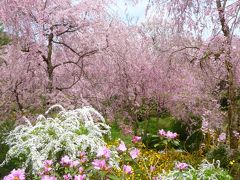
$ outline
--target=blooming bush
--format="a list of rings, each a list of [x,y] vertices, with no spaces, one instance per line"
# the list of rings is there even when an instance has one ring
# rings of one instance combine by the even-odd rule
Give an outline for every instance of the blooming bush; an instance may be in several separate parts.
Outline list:
[[[149,149],[142,143],[142,136],[132,136],[132,143],[126,144],[121,139],[111,142],[105,143],[105,136],[109,137],[110,128],[105,122],[103,118],[97,111],[90,107],[67,111],[58,105],[51,108],[59,107],[62,110],[51,117],[40,116],[34,125],[27,120],[28,125],[20,125],[10,132],[6,140],[10,148],[5,161],[3,164],[13,157],[25,155],[26,159],[22,165],[22,169],[12,170],[9,175],[5,176],[3,180],[13,180],[17,179],[24,180],[28,178],[36,180],[55,180],[59,179],[70,180],[101,179],[117,180],[118,179],[151,179],[155,180],[162,179],[203,179],[207,178],[214,179],[231,179],[227,172],[222,170],[219,164],[216,166],[205,161],[199,166],[198,166],[204,158],[200,152],[196,154],[187,152],[182,150],[176,150],[171,147],[178,145],[177,133],[169,131],[159,130],[158,135],[155,135],[157,140],[156,145],[164,145],[165,149],[160,151]]]
[[[89,152],[79,152],[75,159],[72,158],[67,155],[62,156],[58,161],[47,160],[43,161],[43,167],[35,174],[34,179],[39,180],[54,180],[59,179],[70,180],[101,179],[107,179],[111,180],[122,179],[152,179],[157,180],[162,178],[165,179],[196,179],[200,178],[203,179],[207,178],[214,179],[231,179],[227,172],[222,170],[219,166],[219,164],[216,166],[205,161],[196,169],[195,168],[199,163],[200,159],[196,156],[183,151],[172,150],[159,152],[147,149],[140,141],[134,143],[134,147],[127,147],[124,142],[120,140],[120,141],[101,147],[96,153],[92,154]],[[110,162],[110,158],[114,149],[118,151],[119,158],[117,160],[120,166],[113,166]],[[14,175],[12,171],[9,176],[5,176],[6,180],[11,180],[6,178]],[[21,171],[21,177],[25,177],[22,169]],[[171,171],[174,167],[175,170]]]
[[[152,136],[155,140],[155,142],[154,147],[156,148],[160,148],[160,149],[164,148],[166,150],[172,147],[176,147],[179,146],[179,140],[177,138],[178,134],[176,132],[166,131],[162,129],[158,131],[158,135],[152,135]]]
[[[56,117],[45,117],[42,115],[38,117],[36,123],[32,124],[29,120],[26,119],[27,125],[20,125],[10,132],[5,141],[10,148],[2,165],[8,162],[12,158],[22,156],[26,157],[23,166],[24,168],[31,166],[34,172],[36,172],[43,167],[44,160],[49,159],[57,160],[59,154],[66,154],[73,159],[76,158],[79,151],[87,151],[91,154],[93,154],[106,145],[104,138],[105,135],[109,135],[110,131],[110,127],[105,122],[101,114],[91,107],[85,107],[78,109],[66,111],[61,105],[55,105],[49,109],[46,113],[47,114],[53,109],[57,107],[61,109],[61,111],[53,116]],[[112,165],[118,165],[113,156],[109,160]]]
[[[195,167],[202,161],[202,157],[198,154],[191,154],[187,152],[183,151],[177,151],[173,149],[169,149],[168,151],[158,151],[151,149],[146,148],[146,146],[139,140],[135,142],[136,137],[134,135],[133,139],[134,147],[129,147],[124,151],[119,151],[119,167],[125,167],[125,169],[123,168],[118,169],[114,168],[112,174],[117,177],[122,177],[122,173],[126,179],[152,179],[164,171],[168,171],[172,170],[176,165],[177,167],[177,162],[185,162],[191,164]],[[121,147],[123,142],[114,142],[112,146]],[[179,168],[184,168],[184,163],[180,164]],[[129,173],[124,173],[128,170],[129,168]],[[126,165],[129,166],[127,170]]]
[[[72,178],[73,179],[87,179],[106,178],[114,180],[115,178],[122,179],[127,179],[131,178],[142,179],[148,179],[154,177],[164,170],[168,171],[173,168],[174,168],[176,161],[181,161],[186,160],[186,162],[191,163],[197,159],[193,156],[184,152],[170,150],[166,152],[159,152],[152,150],[147,149],[142,143],[139,136],[134,136],[132,140],[133,144],[128,146],[121,140],[112,143],[102,147],[98,149],[95,153],[91,153],[90,151],[80,152],[76,155],[76,159],[65,154],[58,160],[54,160],[46,159],[42,162],[43,166],[36,172],[34,174],[34,178],[38,180],[39,179],[63,179],[67,180]],[[113,154],[115,156],[119,166],[114,166],[111,162],[111,158]],[[179,168],[184,168],[184,164],[179,164]]]

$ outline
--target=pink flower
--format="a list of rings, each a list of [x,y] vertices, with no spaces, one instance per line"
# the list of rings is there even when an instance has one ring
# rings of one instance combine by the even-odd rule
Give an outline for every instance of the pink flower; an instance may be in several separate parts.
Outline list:
[[[56,180],[58,179],[54,176],[51,176],[45,175],[41,177],[41,180]]]
[[[162,180],[162,178],[160,177],[155,176],[154,175],[153,180]]]
[[[86,176],[85,174],[81,175],[76,175],[74,176],[74,180],[85,180]]]
[[[53,161],[51,160],[46,160],[43,162],[44,166],[44,173],[47,173],[51,171],[52,169],[51,165],[52,166],[53,165]]]
[[[78,167],[80,164],[81,163],[77,160],[73,161],[72,160],[70,167]]]
[[[71,180],[72,178],[73,177],[69,174],[67,174],[63,176],[64,180]]]
[[[132,127],[122,124],[121,123],[120,128],[121,128],[124,135],[131,135],[133,133],[132,128]]]
[[[86,162],[87,160],[86,152],[79,152],[80,162],[82,164]]]
[[[152,172],[157,168],[155,166],[150,166],[150,172]]]
[[[82,174],[83,174],[84,170],[83,167],[79,167],[79,173]]]
[[[107,147],[102,147],[99,151],[98,150],[97,157],[102,157],[102,156],[108,159],[109,157],[110,159],[110,151]]]
[[[81,152],[83,151],[79,152],[79,157],[82,158],[86,156],[86,152]]]
[[[53,161],[51,160],[45,160],[44,163],[45,166],[52,166],[53,165]]]
[[[133,159],[137,158],[140,152],[141,151],[136,148],[134,148],[134,149],[130,151],[130,155],[132,158]]]
[[[9,175],[4,177],[4,179],[2,180],[25,180],[25,174],[24,170],[18,169],[17,170],[13,169]]]
[[[128,174],[132,174],[133,173],[132,168],[132,167],[128,165],[124,165],[123,168],[124,173]]]
[[[176,164],[176,168],[180,170],[184,170],[184,169],[188,168],[188,164],[184,163],[180,163],[180,162]]]
[[[238,138],[240,137],[240,133],[236,131],[233,131],[234,136]]]
[[[160,131],[159,129],[159,134],[160,136],[164,136],[165,137],[166,136],[166,132],[162,129]]]
[[[123,152],[127,150],[127,149],[123,141],[122,140],[120,144],[117,149],[117,150]]]
[[[175,139],[177,137],[177,133],[174,133],[170,131],[167,131],[166,136],[167,138],[171,139]]]
[[[82,164],[86,162],[88,159],[85,157],[84,157],[80,159],[80,163]]]
[[[65,155],[65,156],[61,158],[60,164],[63,166],[70,166],[72,162],[72,160],[68,157],[70,156]]]
[[[106,161],[104,160],[97,160],[97,159],[93,161],[92,164],[93,165],[95,169],[100,170],[108,170],[108,168],[106,164]]]
[[[224,142],[226,139],[226,133],[221,133],[218,138],[219,143],[220,142]]]
[[[133,144],[134,143],[138,143],[137,142],[141,141],[141,137],[139,136],[134,136],[132,139]]]

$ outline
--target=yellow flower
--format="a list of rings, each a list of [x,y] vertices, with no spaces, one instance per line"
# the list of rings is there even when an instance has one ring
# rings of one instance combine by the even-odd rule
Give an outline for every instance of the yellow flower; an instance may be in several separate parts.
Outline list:
[[[236,160],[233,160],[228,163],[231,165],[233,165],[235,161]]]

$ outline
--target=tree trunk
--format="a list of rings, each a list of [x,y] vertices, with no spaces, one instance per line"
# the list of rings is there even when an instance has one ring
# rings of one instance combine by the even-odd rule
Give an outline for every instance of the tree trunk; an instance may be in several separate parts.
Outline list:
[[[48,80],[47,89],[48,93],[52,93],[53,89],[53,78],[54,68],[52,63],[52,59],[53,43],[53,37],[54,37],[53,33],[50,33],[48,37],[48,51],[47,56],[43,55],[42,56],[44,62],[46,63],[47,67],[47,72]],[[52,27],[51,30],[53,30]]]
[[[52,44],[53,38],[53,34],[52,32],[49,36],[48,41],[48,50],[47,63],[46,61],[47,65],[48,81],[48,82],[47,88],[49,92],[50,94],[53,90],[53,68],[54,70],[52,63],[52,56],[53,42]]]
[[[238,131],[239,130],[238,125],[239,124],[238,119],[238,113],[237,111],[238,109],[237,94],[236,79],[233,65],[231,61],[232,60],[231,53],[231,35],[229,27],[226,22],[225,15],[225,8],[223,4],[222,6],[221,0],[216,0],[217,10],[218,8],[219,19],[221,24],[221,28],[224,35],[226,39],[226,44],[224,48],[225,58],[225,65],[227,72],[228,92],[228,99],[229,103],[227,115],[228,121],[228,128],[230,141],[231,157],[235,157],[238,150],[238,140],[234,133],[234,131]]]
[[[237,99],[237,95],[236,90],[237,92],[236,86],[234,74],[232,63],[228,61],[225,61],[225,63],[228,73],[227,79],[228,81],[228,97],[229,101],[228,112],[228,128],[230,139],[230,148],[234,150],[234,149],[237,150],[238,148],[238,141],[237,137],[235,137],[234,131],[238,132],[238,114],[237,110],[238,108]]]

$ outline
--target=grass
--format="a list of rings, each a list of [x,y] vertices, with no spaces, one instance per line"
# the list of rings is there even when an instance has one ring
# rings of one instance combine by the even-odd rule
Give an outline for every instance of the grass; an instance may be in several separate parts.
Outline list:
[[[147,130],[147,133],[153,134],[157,134],[159,129],[172,130],[173,130],[172,128],[175,122],[175,119],[171,116],[166,116],[168,117],[164,117],[157,119],[159,118],[153,117],[152,117],[148,120],[143,121],[138,123],[140,129],[143,130]]]
[[[131,143],[132,136],[130,135],[124,135],[121,130],[119,126],[115,121],[112,125],[111,123],[111,134],[113,142],[115,140],[121,139],[122,140],[127,144],[131,144],[132,142]]]
[[[146,128],[147,127],[147,133],[154,134],[158,134],[158,130],[161,129],[169,130],[174,131],[174,128],[173,128],[176,122],[174,118],[170,116],[166,116],[168,117],[163,117],[159,119],[155,117],[150,118],[149,121],[146,120],[138,123],[139,128],[139,132],[143,132]],[[111,129],[111,134],[113,142],[115,140],[121,139],[127,144],[131,144],[132,135],[124,135],[121,130],[121,129],[116,121],[111,124],[110,123]]]

